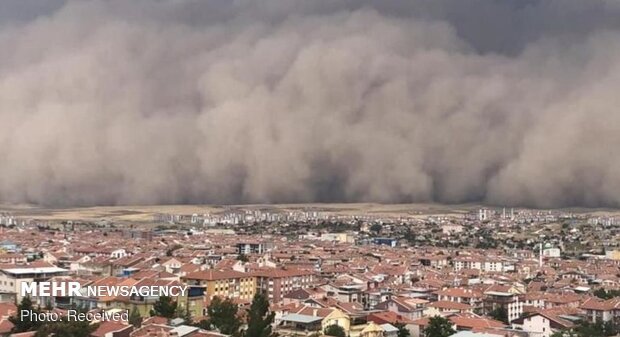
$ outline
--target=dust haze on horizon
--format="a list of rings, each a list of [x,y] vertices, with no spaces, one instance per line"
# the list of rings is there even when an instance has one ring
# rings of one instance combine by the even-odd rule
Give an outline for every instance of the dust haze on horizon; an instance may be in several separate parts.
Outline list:
[[[335,0],[189,0],[75,1],[3,0],[0,9],[0,202],[56,206],[194,203],[399,202],[482,203],[512,206],[557,207],[619,207],[620,199],[620,0],[393,0],[371,1]]]

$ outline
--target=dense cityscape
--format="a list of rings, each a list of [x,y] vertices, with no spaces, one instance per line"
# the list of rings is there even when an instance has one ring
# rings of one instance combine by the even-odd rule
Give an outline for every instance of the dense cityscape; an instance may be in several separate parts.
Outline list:
[[[317,207],[240,207],[214,207],[200,214],[146,213],[136,222],[110,216],[97,221],[28,215],[24,211],[4,212],[0,218],[0,334],[25,337],[35,327],[13,319],[26,306],[62,317],[74,308],[87,313],[128,313],[124,318],[94,320],[80,327],[81,336],[113,337],[130,336],[235,336],[255,328],[253,318],[263,300],[262,315],[271,336],[317,336],[321,335],[362,337],[505,336],[539,337],[562,336],[611,336],[617,334],[620,320],[620,216],[616,212],[457,207],[444,211],[406,211],[375,213]],[[188,293],[177,296],[92,296],[83,289],[100,285],[113,286],[189,286]],[[21,296],[21,290],[27,282],[60,281],[78,281],[83,288],[80,296]]]

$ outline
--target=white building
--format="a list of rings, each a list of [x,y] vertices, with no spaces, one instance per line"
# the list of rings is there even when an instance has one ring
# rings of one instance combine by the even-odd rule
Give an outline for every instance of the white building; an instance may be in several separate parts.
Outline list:
[[[323,233],[318,239],[322,241],[338,242],[345,243],[354,243],[355,239],[354,236],[349,233]]]
[[[543,256],[546,257],[555,258],[559,258],[561,255],[561,251],[559,248],[555,248],[547,247],[543,250]]]
[[[510,292],[500,291],[488,291],[484,293],[486,296],[485,301],[484,299],[486,311],[489,312],[498,308],[498,307],[502,307],[506,310],[507,314],[508,322],[511,322],[516,319],[520,317],[523,312],[523,302],[519,301],[519,296]]]
[[[34,267],[25,266],[21,267],[15,267],[0,269],[0,293],[14,293],[18,302],[22,300],[21,291],[22,287],[25,283],[27,285],[33,282],[37,282],[46,281],[53,277],[67,275],[68,270],[53,266],[47,267]]]
[[[525,317],[522,317],[516,320],[512,324],[513,328],[517,328],[527,332],[530,337],[549,337],[556,332],[573,327],[573,323],[567,319],[563,318],[563,316],[553,315],[542,312],[540,313],[535,313]]]
[[[442,226],[442,230],[443,234],[457,234],[463,232],[464,228],[462,225],[458,224],[447,224]]]

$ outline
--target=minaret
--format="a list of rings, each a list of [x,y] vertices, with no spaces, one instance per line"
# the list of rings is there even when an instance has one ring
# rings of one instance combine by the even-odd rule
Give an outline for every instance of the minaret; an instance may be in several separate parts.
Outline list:
[[[543,263],[543,241],[540,242],[539,253],[539,269],[542,269]]]

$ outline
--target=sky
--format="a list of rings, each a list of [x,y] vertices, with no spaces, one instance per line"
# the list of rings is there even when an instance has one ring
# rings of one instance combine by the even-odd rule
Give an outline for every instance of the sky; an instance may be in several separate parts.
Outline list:
[[[0,202],[61,206],[209,203],[372,202],[484,203],[493,205],[537,207],[620,207],[620,99],[620,1],[610,0],[310,0],[148,0],[116,1],[2,0],[0,8]]]

